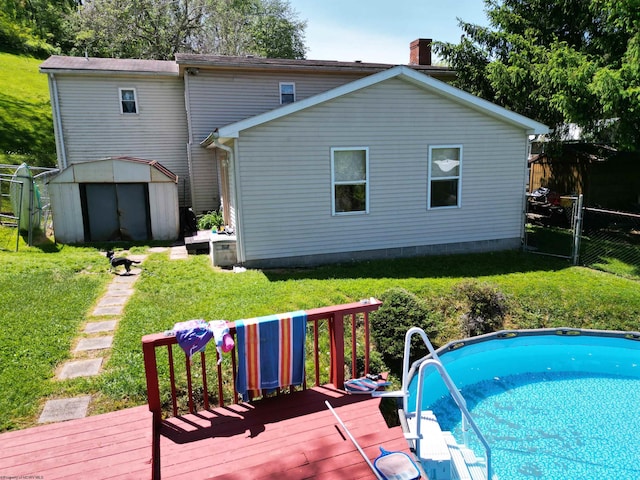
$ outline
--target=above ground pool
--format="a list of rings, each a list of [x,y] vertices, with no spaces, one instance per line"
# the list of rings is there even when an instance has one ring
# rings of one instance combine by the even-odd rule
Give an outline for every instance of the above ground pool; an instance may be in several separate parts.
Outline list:
[[[437,352],[448,373],[461,392],[474,419],[491,447],[494,474],[501,480],[542,479],[558,480],[615,479],[640,479],[640,335],[635,333],[556,329],[552,330],[503,332],[449,344]],[[422,409],[434,411],[443,431],[452,431],[459,443],[463,443],[460,413],[435,369],[429,366],[424,381]],[[409,387],[408,411],[415,411],[416,381],[414,376]],[[481,458],[484,452],[473,431],[468,432],[469,445]]]

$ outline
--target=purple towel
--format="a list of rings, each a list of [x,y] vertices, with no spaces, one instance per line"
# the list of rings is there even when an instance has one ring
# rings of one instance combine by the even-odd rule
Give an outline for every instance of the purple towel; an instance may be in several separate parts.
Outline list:
[[[190,360],[193,354],[204,350],[209,340],[213,337],[213,333],[208,327],[208,323],[203,320],[188,320],[190,321],[180,322],[175,324],[173,329],[178,343]]]

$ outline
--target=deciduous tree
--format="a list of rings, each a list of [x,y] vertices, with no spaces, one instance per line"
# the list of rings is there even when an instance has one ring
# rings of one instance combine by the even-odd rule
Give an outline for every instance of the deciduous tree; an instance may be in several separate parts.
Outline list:
[[[94,56],[170,59],[178,52],[235,55],[251,54],[270,57],[303,58],[305,53],[304,40],[305,22],[299,20],[296,14],[285,0],[91,0],[78,10],[74,20],[77,33],[76,54],[85,53]]]

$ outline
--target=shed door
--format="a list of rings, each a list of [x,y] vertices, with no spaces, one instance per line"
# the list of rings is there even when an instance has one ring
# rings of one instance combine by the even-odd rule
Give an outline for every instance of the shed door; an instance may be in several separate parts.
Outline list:
[[[147,183],[99,184],[88,184],[80,184],[85,237],[88,241],[149,240],[150,224],[148,189]]]

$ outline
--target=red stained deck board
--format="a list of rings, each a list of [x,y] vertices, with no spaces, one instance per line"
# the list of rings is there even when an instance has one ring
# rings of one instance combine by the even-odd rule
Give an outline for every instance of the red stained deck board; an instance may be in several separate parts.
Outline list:
[[[250,478],[254,479],[269,478],[279,478],[295,480],[303,478],[359,478],[355,473],[359,471],[362,478],[371,478],[371,472],[354,445],[349,439],[343,440],[340,434],[336,431],[335,440],[339,442],[320,446],[309,441],[302,446],[307,462],[299,465],[294,465],[287,459],[279,463],[275,457],[273,463],[266,463],[257,467],[245,468],[227,475],[219,476],[211,476],[217,480],[230,480],[234,478]],[[387,429],[386,431],[367,435],[361,439],[354,436],[371,462],[380,454],[379,446],[383,446],[389,450],[406,450],[406,441],[402,438],[398,441],[399,432],[394,429]]]
[[[241,458],[245,455],[242,449],[250,439],[252,448],[250,453],[259,452],[268,452],[273,449],[274,443],[280,446],[295,445],[301,441],[312,440],[317,441],[327,436],[334,436],[336,432],[334,427],[335,419],[326,407],[321,411],[312,415],[306,416],[304,422],[299,421],[298,417],[290,419],[277,423],[264,423],[259,429],[256,423],[247,429],[240,421],[232,437],[227,432],[213,431],[206,440],[190,443],[181,447],[179,458],[197,449],[210,448],[216,452],[216,457],[221,461],[226,461],[227,457],[234,459]],[[354,435],[361,431],[370,432],[372,428],[381,429],[387,428],[379,413],[361,407],[356,410],[350,411],[340,411],[341,418]],[[170,448],[171,441],[167,440],[162,444],[162,448]],[[168,459],[165,463],[171,464],[172,460]]]
[[[300,403],[295,396],[275,400],[281,400],[278,410],[264,408],[262,403],[251,413],[251,417],[235,423],[232,427],[227,423],[228,428],[232,428],[232,436],[226,428],[217,429],[205,440],[184,445],[176,445],[165,439],[162,444],[162,459],[163,471],[171,472],[185,468],[178,465],[196,456],[197,452],[207,452],[215,461],[218,466],[218,474],[235,469],[234,464],[242,462],[242,467],[268,462],[264,459],[272,455],[276,461],[287,452],[292,453],[303,442],[319,443],[325,438],[329,438],[331,442],[341,438],[335,427],[337,422],[324,403],[325,396],[318,396],[315,391],[303,395],[306,415],[294,406]],[[361,396],[346,396],[339,402],[332,398],[332,405],[339,409],[341,418],[355,436],[361,431],[366,433],[376,429],[389,430],[378,410],[379,401]],[[172,449],[174,454],[168,455],[164,454]],[[278,448],[274,457],[274,445]]]
[[[146,419],[151,422],[151,415],[146,406],[140,406],[100,415],[91,416],[86,418],[59,423],[48,424],[26,429],[7,432],[0,434],[0,446],[27,446],[30,444],[40,444],[43,437],[51,440],[64,441],[70,435],[74,435],[84,432],[89,432],[90,435],[94,435],[96,427],[102,428],[106,425],[117,426],[128,425],[137,420]],[[59,427],[64,424],[64,428]]]
[[[21,465],[29,466],[34,464],[43,465],[50,461],[60,462],[60,458],[79,455],[88,452],[89,458],[96,455],[96,448],[115,444],[114,450],[122,449],[121,443],[131,440],[138,442],[147,437],[150,446],[151,436],[149,428],[151,421],[151,416],[146,407],[138,407],[132,409],[65,422],[41,426],[28,429],[4,433],[0,435],[0,470]]]
[[[106,455],[110,454],[105,451],[109,446],[114,451],[118,451],[123,443],[130,442],[151,441],[151,433],[149,429],[151,422],[150,417],[132,423],[114,426],[110,425],[101,426],[88,432],[72,433],[54,438],[43,438],[40,444],[36,442],[25,445],[3,448],[3,458],[0,462],[0,468],[25,463],[30,463],[36,454],[40,464],[44,464],[48,461],[58,462],[57,458],[61,456],[78,458],[92,458],[98,453],[95,449],[100,449]],[[73,452],[72,456],[68,452]]]
[[[133,438],[128,438],[125,440],[121,438],[115,438],[113,443],[105,444],[98,442],[90,442],[81,447],[81,449],[70,451],[62,449],[57,449],[45,458],[40,458],[32,454],[31,461],[23,461],[15,467],[32,467],[41,472],[53,470],[59,470],[63,472],[74,473],[80,473],[88,469],[93,464],[98,464],[98,466],[108,466],[116,463],[119,461],[118,457],[126,452],[139,449],[141,444],[148,443],[150,449],[151,442],[140,436]],[[11,469],[14,465],[9,465],[5,468]]]
[[[197,480],[209,478],[224,479],[244,478],[285,479],[298,480],[303,478],[344,479],[375,478],[369,468],[324,403],[328,399],[371,460],[379,455],[379,445],[391,450],[409,450],[400,429],[387,427],[379,411],[379,400],[365,396],[347,395],[335,389],[320,387],[248,404],[233,405],[171,420],[185,430],[175,430],[171,435],[179,444],[164,436],[161,441],[162,473],[164,478]],[[0,434],[0,471],[4,475],[42,475],[46,478],[144,480],[151,477],[151,416],[146,406],[101,415]]]

